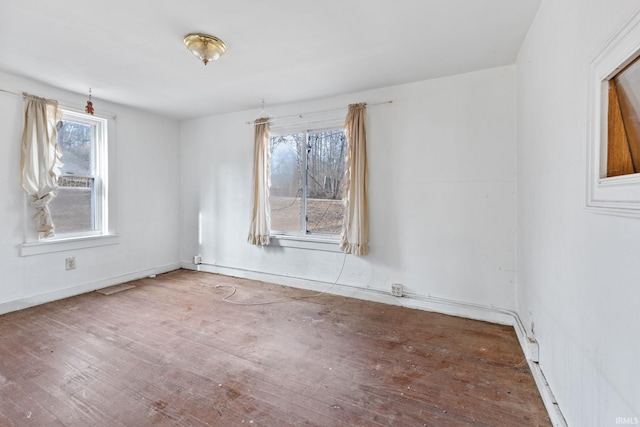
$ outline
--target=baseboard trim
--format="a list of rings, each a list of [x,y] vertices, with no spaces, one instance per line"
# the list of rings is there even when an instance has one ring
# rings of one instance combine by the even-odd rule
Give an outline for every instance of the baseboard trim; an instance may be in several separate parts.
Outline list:
[[[173,263],[158,267],[126,274],[70,287],[27,297],[7,302],[0,303],[0,314],[3,314],[70,297],[93,291],[107,287],[139,279],[156,274],[160,274],[181,268],[181,263]]]
[[[556,427],[567,427],[567,423],[553,394],[551,389],[541,368],[538,363],[529,361],[529,366],[548,413],[553,426]]]
[[[489,306],[415,294],[406,294],[402,297],[393,296],[388,292],[379,290],[332,283],[246,269],[210,264],[194,264],[190,262],[182,262],[180,268],[268,282],[291,287],[320,291],[326,290],[333,285],[326,293],[418,309],[477,320],[506,325],[513,326],[524,354],[552,423],[553,427],[568,427],[566,422],[541,368],[538,362],[538,343],[528,335],[519,316],[515,311]]]

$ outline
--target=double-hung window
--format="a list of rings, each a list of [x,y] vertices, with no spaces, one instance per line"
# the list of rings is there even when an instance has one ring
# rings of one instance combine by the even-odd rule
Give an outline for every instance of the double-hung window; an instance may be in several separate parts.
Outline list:
[[[63,167],[59,178],[57,195],[50,202],[49,207],[55,228],[55,239],[106,234],[108,229],[107,204],[107,119],[62,109],[62,118],[58,125],[58,144],[62,152]]]
[[[343,128],[331,127],[327,128],[298,131],[272,131],[270,137],[270,184],[269,200],[271,216],[271,229],[273,235],[282,235],[305,236],[314,235],[335,238],[341,234],[344,214],[343,196],[345,181],[345,158],[347,151],[347,143]]]

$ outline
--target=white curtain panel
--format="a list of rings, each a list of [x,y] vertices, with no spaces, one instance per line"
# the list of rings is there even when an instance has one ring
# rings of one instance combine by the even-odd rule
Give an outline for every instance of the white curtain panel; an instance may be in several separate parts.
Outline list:
[[[248,242],[254,245],[268,245],[270,242],[270,216],[269,197],[270,175],[269,167],[270,161],[269,136],[269,124],[267,118],[255,120],[253,180],[253,185],[251,209],[251,224],[248,236]]]
[[[368,254],[368,239],[369,235],[368,212],[368,198],[367,194],[368,180],[366,149],[366,103],[349,105],[345,126],[348,148],[346,163],[345,214],[340,248],[346,253],[360,256]]]
[[[54,225],[51,218],[48,206],[49,201],[57,194],[58,184],[58,179],[63,164],[61,160],[61,150],[57,143],[57,125],[60,119],[57,101],[45,99],[25,94],[25,122],[22,139],[21,162],[21,186],[31,198],[30,204],[36,211],[34,217],[40,237],[50,237],[54,235]]]

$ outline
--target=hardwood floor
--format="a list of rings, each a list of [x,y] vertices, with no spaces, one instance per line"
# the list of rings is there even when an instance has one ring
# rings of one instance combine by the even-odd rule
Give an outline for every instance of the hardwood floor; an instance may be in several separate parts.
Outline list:
[[[136,288],[108,296],[91,293],[0,316],[0,426],[458,426],[550,426],[548,417],[512,328],[449,316],[330,295],[322,295],[270,305],[238,306],[221,301],[232,291],[228,284],[238,288],[233,300],[262,302],[309,294],[313,292],[205,273],[180,270],[134,282]]]

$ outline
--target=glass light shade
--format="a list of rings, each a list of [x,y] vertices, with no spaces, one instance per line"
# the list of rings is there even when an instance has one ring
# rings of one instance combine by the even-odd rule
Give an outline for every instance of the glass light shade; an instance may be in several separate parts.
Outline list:
[[[184,37],[184,44],[190,51],[206,65],[208,62],[217,60],[226,52],[226,46],[224,42],[216,37],[204,34],[194,33]]]

